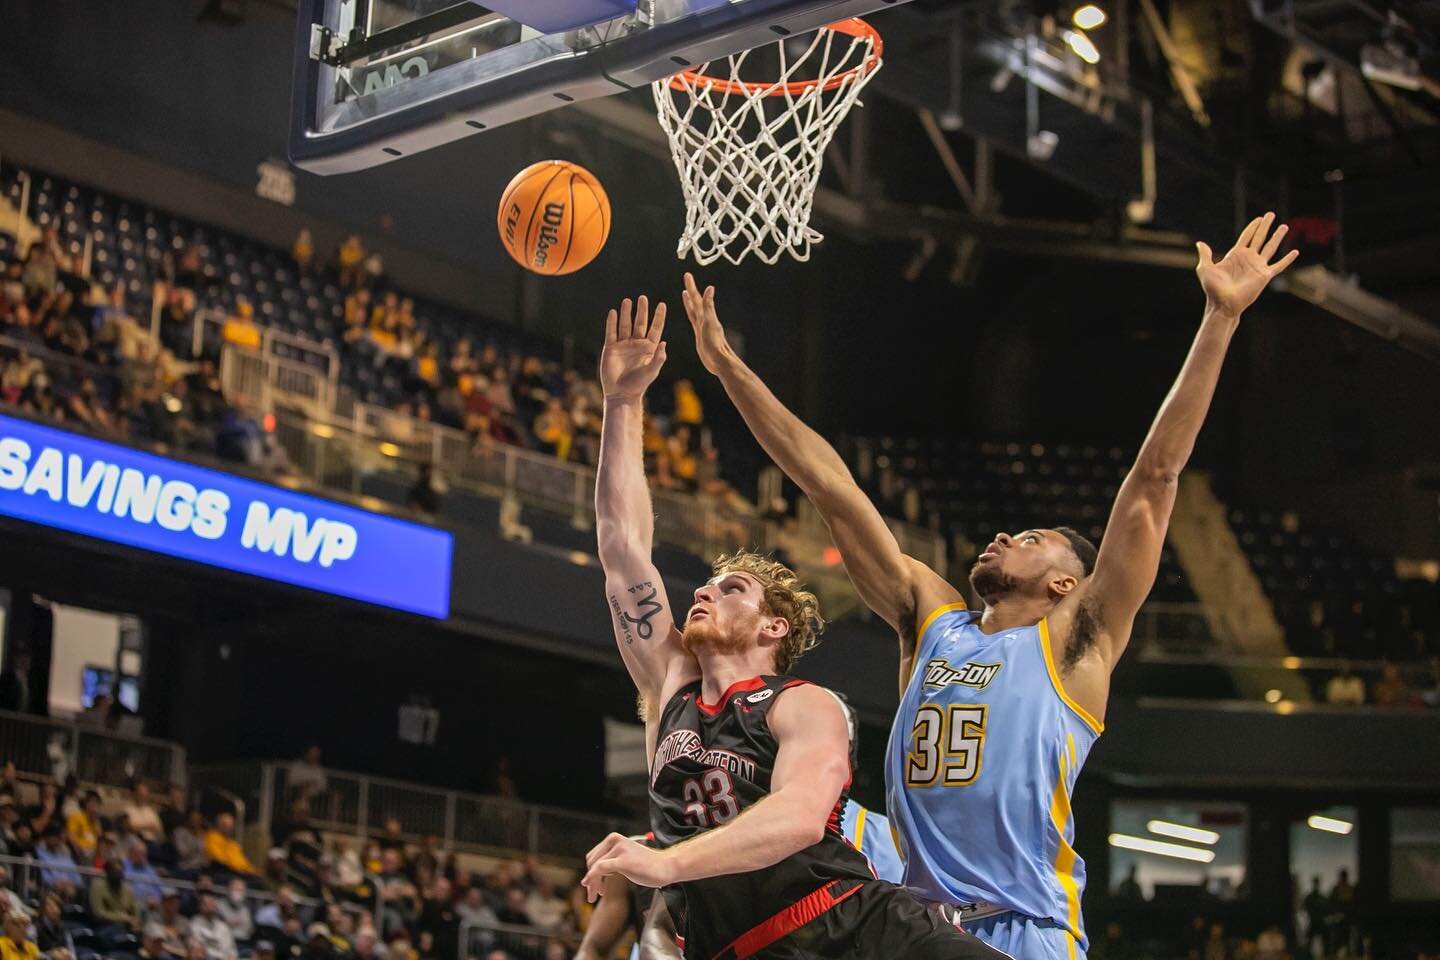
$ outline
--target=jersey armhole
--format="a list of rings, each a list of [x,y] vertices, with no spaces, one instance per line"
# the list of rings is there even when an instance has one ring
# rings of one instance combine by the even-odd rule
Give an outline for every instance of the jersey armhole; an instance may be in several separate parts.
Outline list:
[[[1056,664],[1047,618],[1042,618],[1037,625],[1046,670],[1055,691],[1059,697],[1080,720],[1098,736],[1104,732],[1104,725],[1071,698],[1065,690]]]
[[[909,679],[912,679],[922,659],[922,655],[925,649],[925,641],[926,633],[942,615],[955,611],[962,611],[968,609],[967,604],[962,600],[941,605],[937,607],[928,614],[921,623],[916,633],[915,647]]]

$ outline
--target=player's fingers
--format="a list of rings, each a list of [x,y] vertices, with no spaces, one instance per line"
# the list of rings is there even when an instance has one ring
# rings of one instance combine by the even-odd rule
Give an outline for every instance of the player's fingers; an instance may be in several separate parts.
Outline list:
[[[1274,212],[1267,212],[1263,217],[1259,226],[1250,239],[1249,246],[1251,250],[1258,252],[1264,244],[1274,220]]]
[[[698,287],[692,273],[688,271],[684,275],[684,289],[687,294],[698,297],[699,293]]]
[[[647,369],[662,366],[666,359],[666,347],[663,341],[657,345],[655,350],[646,365]]]
[[[621,304],[619,318],[618,336],[621,340],[631,338],[633,327],[632,315],[633,303],[629,298],[624,298]]]
[[[1249,222],[1238,238],[1233,249],[1239,249],[1247,247],[1249,243],[1260,223],[1262,218],[1258,217]]]
[[[1292,250],[1270,268],[1269,276],[1272,278],[1283,272],[1299,257],[1299,250]]]
[[[713,313],[714,309],[715,293],[715,287],[712,285],[706,288],[704,295],[704,304],[707,311]]]
[[[649,323],[649,304],[648,297],[643,294],[638,297],[637,303],[634,330],[633,335],[637,338],[641,338],[647,335]]]
[[[1276,229],[1262,249],[1260,253],[1261,258],[1267,262],[1274,256],[1288,231],[1288,225],[1282,224]]]
[[[611,833],[587,853],[586,858],[587,867],[591,867],[614,847],[616,842],[625,839],[617,833]]]
[[[616,310],[612,308],[607,314],[604,341],[607,345],[615,342],[618,338],[618,314]]]
[[[1199,258],[1199,266],[1204,267],[1213,265],[1213,253],[1210,247],[1202,241],[1196,243],[1197,250]]]
[[[657,304],[647,332],[647,337],[653,342],[660,343],[664,329],[667,313],[667,307],[665,302]]]

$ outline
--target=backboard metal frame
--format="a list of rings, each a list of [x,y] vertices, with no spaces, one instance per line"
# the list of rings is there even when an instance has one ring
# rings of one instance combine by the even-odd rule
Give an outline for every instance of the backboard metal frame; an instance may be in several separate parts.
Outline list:
[[[357,0],[300,0],[295,44],[289,152],[295,165],[321,175],[356,171],[387,162],[573,103],[642,88],[679,70],[797,34],[807,33],[833,22],[897,5],[907,0],[642,0],[635,14],[562,34],[542,34],[475,6],[473,22],[454,28],[481,36],[488,30],[519,30],[519,40],[477,56],[334,102],[333,92],[342,78],[341,46],[360,42],[349,53],[377,53],[354,33]]]

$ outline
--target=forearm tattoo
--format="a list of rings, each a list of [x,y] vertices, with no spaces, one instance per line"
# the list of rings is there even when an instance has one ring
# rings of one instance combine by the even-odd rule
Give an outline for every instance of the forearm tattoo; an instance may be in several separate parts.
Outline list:
[[[612,594],[609,599],[619,629],[627,645],[632,644],[635,639],[648,640],[653,636],[654,628],[652,620],[664,608],[658,597],[658,589],[650,580],[628,587],[627,591],[633,599],[634,607],[634,615],[623,609],[618,596]]]

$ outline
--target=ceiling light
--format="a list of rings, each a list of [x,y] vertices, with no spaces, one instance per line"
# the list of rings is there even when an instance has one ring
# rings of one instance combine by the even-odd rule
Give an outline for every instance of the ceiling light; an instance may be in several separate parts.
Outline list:
[[[1088,36],[1082,32],[1067,30],[1064,34],[1065,41],[1080,59],[1089,64],[1099,63],[1100,53]]]
[[[1107,17],[1104,11],[1094,4],[1087,4],[1075,10],[1072,16],[1073,23],[1081,29],[1088,30],[1101,26],[1106,22]]]
[[[1307,825],[1313,829],[1343,835],[1349,835],[1353,829],[1353,823],[1345,820],[1318,815],[1311,815],[1307,820]]]
[[[400,449],[396,444],[389,442],[383,442],[378,445],[379,452],[388,457],[399,457],[401,453]]]
[[[1214,831],[1160,820],[1152,820],[1147,822],[1147,830],[1152,833],[1192,842],[1207,844],[1215,844],[1220,838],[1220,834]]]
[[[1282,692],[1276,688],[1272,688],[1266,691],[1265,698],[1266,702],[1273,704],[1278,703],[1282,698]]]
[[[1215,851],[1116,833],[1109,835],[1109,842],[1111,846],[1167,857],[1205,863],[1211,863],[1215,857]]]

